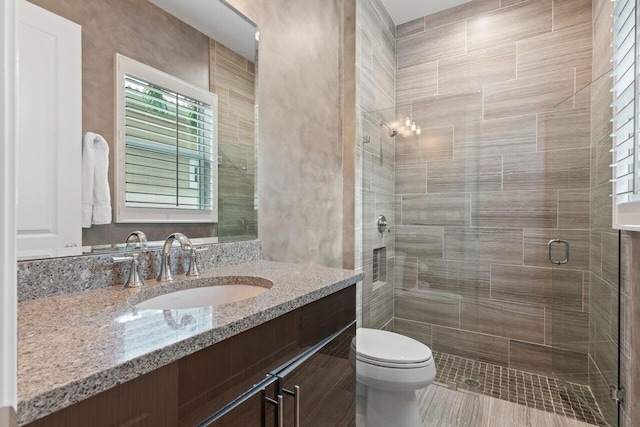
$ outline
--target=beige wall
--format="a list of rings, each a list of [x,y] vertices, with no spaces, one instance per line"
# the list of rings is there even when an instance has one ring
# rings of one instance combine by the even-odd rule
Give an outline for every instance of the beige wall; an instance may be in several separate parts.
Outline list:
[[[233,0],[229,2],[256,23],[260,29],[259,121],[260,137],[258,168],[259,206],[259,237],[263,242],[264,258],[273,260],[302,263],[316,263],[339,268],[343,262],[343,230],[353,226],[348,222],[343,224],[344,204],[351,202],[343,199],[342,80],[341,66],[342,62],[343,1],[291,0],[260,1],[250,0]]]
[[[396,138],[396,284],[394,329],[426,341],[433,350],[552,376],[552,372],[571,373],[574,381],[587,382],[588,324],[587,287],[582,284],[589,268],[589,192],[590,182],[589,97],[575,97],[559,108],[554,107],[591,83],[592,49],[591,0],[527,0],[523,1],[473,0],[469,3],[398,26],[396,97],[399,117],[411,116],[423,128],[421,137]],[[571,240],[572,260],[558,269],[546,261],[546,243],[555,236]]]

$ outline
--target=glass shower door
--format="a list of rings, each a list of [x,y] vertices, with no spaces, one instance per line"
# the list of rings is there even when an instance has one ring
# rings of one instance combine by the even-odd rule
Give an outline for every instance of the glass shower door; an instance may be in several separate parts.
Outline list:
[[[485,381],[481,362],[507,364],[508,351],[502,340],[496,346],[491,335],[481,333],[479,325],[479,302],[489,299],[489,258],[497,249],[490,243],[491,231],[483,233],[472,224],[470,209],[473,197],[481,191],[500,188],[500,156],[486,156],[473,144],[468,144],[454,155],[454,126],[471,141],[479,132],[478,112],[468,100],[478,98],[480,93],[467,93],[425,99],[413,103],[380,110],[361,112],[359,125],[360,163],[362,172],[360,194],[362,210],[361,222],[361,257],[365,278],[361,290],[361,326],[387,329],[413,338],[429,346],[434,354],[438,369],[436,383],[449,387],[479,391]],[[383,229],[378,227],[379,220],[384,220],[388,226]]]
[[[589,409],[584,414],[593,414],[613,426],[618,426],[618,404],[610,396],[611,389],[619,388],[619,232],[612,229],[611,169],[612,157],[611,152],[611,78],[607,74],[554,108],[541,128],[547,137],[549,151],[548,166],[553,186],[558,192],[558,227],[539,237],[539,246],[546,242],[547,265],[552,265],[552,304],[548,314],[553,373],[563,382],[571,394],[567,399],[579,399],[581,405]],[[590,155],[588,182],[579,182],[569,171],[576,170],[567,167],[582,153]]]

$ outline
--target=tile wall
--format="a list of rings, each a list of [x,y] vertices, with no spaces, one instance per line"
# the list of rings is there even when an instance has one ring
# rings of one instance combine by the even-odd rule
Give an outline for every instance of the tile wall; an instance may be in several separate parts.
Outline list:
[[[359,308],[359,317],[362,325],[381,329],[393,319],[393,293],[396,277],[394,273],[394,244],[396,228],[394,205],[395,181],[395,141],[389,134],[388,129],[380,126],[380,120],[391,123],[394,117],[395,93],[396,89],[395,26],[380,0],[357,0],[356,5],[356,99],[357,133],[356,164],[356,261],[361,263],[356,267],[363,268],[366,275],[359,291],[362,295],[357,300],[364,302]],[[386,266],[386,281],[373,283],[373,249],[387,247]],[[390,231],[382,234],[377,231],[376,222],[379,215],[384,215],[391,226]],[[370,139],[369,143],[363,144],[364,137]],[[373,110],[381,113],[370,114]]]
[[[610,77],[612,51],[610,46],[612,41],[611,36],[613,2],[602,0],[593,0],[593,52],[594,56],[593,69],[594,77],[603,76],[593,81],[591,93],[591,198],[590,221],[591,225],[590,238],[591,242],[589,276],[589,384],[604,416],[609,423],[616,426],[618,417],[618,406],[609,398],[610,386],[618,383],[618,371],[619,359],[623,366],[628,366],[629,348],[628,339],[619,340],[619,328],[629,331],[626,325],[620,323],[619,310],[624,316],[628,312],[629,286],[625,279],[619,282],[619,256],[627,256],[628,249],[620,253],[620,239],[618,230],[612,230],[612,200],[609,196],[612,190],[610,165],[613,159],[610,152],[611,142],[612,95],[610,91],[613,83]],[[627,273],[630,266],[623,263],[620,270]]]
[[[257,139],[256,128],[257,113],[255,109],[256,103],[256,69],[255,64],[213,39],[209,39],[209,80],[210,90],[218,95],[218,107],[219,145],[218,156],[223,158],[218,170],[219,182],[219,212],[218,235],[225,238],[257,238],[256,173],[255,169],[257,150],[256,143]]]
[[[592,80],[592,9],[590,0],[473,0],[468,3],[398,26],[397,31],[397,65],[396,96],[398,121],[409,115],[423,128],[421,136],[396,137],[395,156],[395,278],[394,329],[422,340],[436,350],[550,376],[557,370],[579,383],[588,382],[590,226],[591,150],[589,126],[591,111],[589,85]],[[554,238],[564,238],[571,243],[570,263],[554,269],[547,259],[547,242]]]

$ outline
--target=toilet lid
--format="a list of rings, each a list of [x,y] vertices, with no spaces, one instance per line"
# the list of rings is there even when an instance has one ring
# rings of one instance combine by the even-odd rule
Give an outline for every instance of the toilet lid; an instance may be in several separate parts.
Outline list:
[[[351,343],[357,357],[379,362],[395,364],[416,364],[425,362],[432,359],[432,353],[429,347],[418,341],[408,337],[392,332],[363,328],[357,330],[356,337]]]

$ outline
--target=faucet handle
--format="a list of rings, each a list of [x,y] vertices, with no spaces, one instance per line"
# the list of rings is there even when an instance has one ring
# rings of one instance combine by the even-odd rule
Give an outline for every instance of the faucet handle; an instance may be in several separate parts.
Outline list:
[[[188,271],[186,275],[190,277],[196,277],[200,275],[199,269],[197,265],[197,254],[201,252],[208,250],[208,247],[200,247],[192,246],[190,256],[190,262]]]
[[[125,284],[125,288],[139,288],[144,284],[139,274],[139,263],[138,258],[140,254],[134,253],[129,256],[113,257],[112,260],[114,264],[126,262],[131,262],[131,266],[128,277]]]

